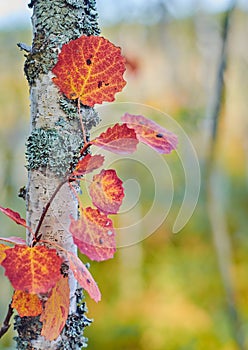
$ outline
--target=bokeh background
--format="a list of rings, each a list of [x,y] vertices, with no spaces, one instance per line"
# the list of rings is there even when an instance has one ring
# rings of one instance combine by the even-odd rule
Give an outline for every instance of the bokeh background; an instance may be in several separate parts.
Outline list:
[[[233,3],[229,1],[180,0],[122,1],[99,0],[98,5],[102,34],[117,45],[121,46],[128,63],[125,77],[128,83],[123,92],[118,95],[117,101],[144,104],[168,114],[182,127],[189,137],[196,151],[201,170],[201,190],[195,212],[185,227],[177,234],[172,234],[172,228],[183,198],[185,184],[182,166],[176,155],[171,155],[167,159],[174,183],[174,197],[170,212],[160,227],[142,242],[118,250],[115,259],[101,263],[91,263],[91,271],[98,283],[103,295],[102,301],[97,305],[86,296],[90,317],[95,319],[93,325],[87,329],[86,335],[89,339],[89,349],[152,350],[236,350],[248,348],[248,256],[247,224],[248,208],[248,117],[247,113],[248,85],[248,8],[246,0],[237,2],[230,19],[226,52],[227,58],[218,124],[218,130],[215,140],[211,135],[219,79],[218,74],[222,49],[224,20]],[[29,132],[29,106],[28,85],[23,74],[24,54],[17,49],[16,42],[31,43],[30,11],[27,7],[27,2],[12,1],[8,3],[1,1],[0,9],[0,204],[25,214],[24,201],[17,196],[18,190],[27,183],[27,172],[25,168],[25,142]],[[123,167],[120,162],[119,167],[120,174],[125,180],[134,178],[139,182],[140,198],[139,204],[133,207],[131,213],[134,218],[140,219],[153,203],[154,197],[153,169],[145,169],[130,163]],[[1,268],[0,283],[0,323],[4,319],[12,289]],[[0,236],[24,235],[24,231],[1,214],[0,221]],[[11,350],[16,348],[12,339],[15,333],[12,328],[0,341],[0,350]],[[160,210],[166,204],[166,199],[160,203]]]

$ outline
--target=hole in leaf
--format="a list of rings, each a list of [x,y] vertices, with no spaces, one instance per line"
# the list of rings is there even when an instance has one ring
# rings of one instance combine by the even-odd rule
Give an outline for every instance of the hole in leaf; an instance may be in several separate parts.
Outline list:
[[[163,138],[163,134],[159,133],[155,136],[158,138]]]
[[[91,65],[92,62],[91,59],[87,59],[86,62],[87,65]]]
[[[101,88],[102,86],[102,81],[99,81],[98,84],[98,88]],[[106,84],[105,83],[105,85],[106,85]]]

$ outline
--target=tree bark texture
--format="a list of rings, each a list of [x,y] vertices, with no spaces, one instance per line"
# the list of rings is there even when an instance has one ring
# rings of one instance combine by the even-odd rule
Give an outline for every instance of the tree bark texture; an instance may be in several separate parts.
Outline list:
[[[30,135],[27,141],[27,154],[28,182],[26,194],[27,218],[27,224],[35,231],[41,215],[45,206],[58,185],[64,178],[66,173],[77,163],[83,143],[83,137],[77,111],[77,104],[63,97],[53,83],[51,70],[57,61],[58,54],[63,44],[84,35],[98,35],[100,31],[97,22],[97,16],[95,0],[33,0],[29,5],[33,10],[32,20],[33,30],[33,44],[27,55],[24,69],[30,87],[31,127]],[[70,314],[65,327],[60,337],[55,341],[51,342],[47,341],[40,335],[41,325],[39,318],[29,317],[20,318],[16,316],[15,327],[18,333],[17,342],[17,349],[51,349],[80,349],[86,344],[82,329],[91,322],[84,316],[85,304],[81,302],[81,291],[77,289],[77,284],[73,276],[69,274],[70,292]],[[56,243],[65,249],[76,253],[76,248],[68,229],[70,215],[77,218],[78,204],[68,185],[64,184],[53,202],[42,224],[40,231],[43,240],[48,240]],[[81,105],[81,110],[87,135],[91,127],[98,123],[98,116],[94,109]],[[29,244],[32,238],[28,233],[27,240]]]

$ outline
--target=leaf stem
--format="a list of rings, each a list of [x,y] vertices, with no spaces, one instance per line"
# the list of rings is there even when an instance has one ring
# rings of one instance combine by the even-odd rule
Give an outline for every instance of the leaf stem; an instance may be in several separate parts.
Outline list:
[[[79,117],[82,130],[83,135],[84,145],[86,145],[87,144],[86,133],[83,122],[82,117],[81,111],[80,98],[78,98],[78,113]]]
[[[33,244],[39,241],[41,237],[38,237],[39,231],[44,220],[48,210],[56,196],[61,188],[68,180],[67,176],[63,181],[59,183],[59,184],[52,195],[48,202],[44,208],[41,216],[37,225],[34,235]]]
[[[0,338],[2,338],[2,337],[8,330],[10,326],[10,320],[12,316],[14,311],[13,310],[12,305],[11,307],[11,302],[8,307],[8,311],[4,320],[1,328],[0,329]]]
[[[81,157],[87,149],[92,145],[92,142],[87,142],[80,151]]]

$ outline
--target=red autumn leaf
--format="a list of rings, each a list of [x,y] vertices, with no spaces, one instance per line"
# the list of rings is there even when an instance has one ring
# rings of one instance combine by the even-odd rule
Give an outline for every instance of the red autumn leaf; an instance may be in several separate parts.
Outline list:
[[[49,249],[44,246],[29,247],[27,246],[16,245],[16,246],[5,251],[6,257],[2,263],[2,265],[5,269],[5,274],[9,279],[13,286],[17,290],[26,291],[32,294],[46,293],[48,291],[54,286],[61,276],[60,271],[62,260],[57,254],[55,249]]]
[[[16,309],[20,317],[28,316],[32,316],[32,317],[40,315],[42,311],[42,303],[41,301],[36,294],[30,294],[26,292],[18,290],[16,290],[13,296],[11,306]]]
[[[124,190],[122,185],[122,181],[117,175],[115,170],[110,169],[108,170],[103,170],[98,174],[94,176],[91,184],[89,190],[90,195],[92,199],[93,204],[100,210],[107,214],[116,214],[121,206],[124,195]]]
[[[115,233],[112,222],[106,215],[102,213],[97,209],[94,209],[89,207],[81,211],[81,216],[78,221],[71,218],[71,223],[69,229],[72,234],[74,242],[78,247],[82,253],[89,257],[92,260],[100,261],[105,260],[112,258],[116,250]]]
[[[43,324],[41,335],[45,337],[46,339],[51,341],[57,339],[65,325],[66,321],[68,317],[70,300],[70,292],[68,280],[68,276],[67,278],[62,277],[57,283],[52,290],[51,294],[45,305],[45,307],[41,315],[40,320]]]
[[[0,244],[0,265],[5,258],[6,258],[6,253],[4,252],[8,249],[12,249],[11,248],[3,244]]]
[[[120,124],[115,124],[114,126],[107,129],[106,132],[101,133],[99,137],[92,141],[92,144],[101,147],[106,150],[110,151],[117,154],[130,154],[135,152],[138,142],[135,131],[132,129],[128,128],[126,124],[118,125]]]
[[[157,151],[157,152],[162,153],[168,154],[177,147],[178,140],[176,135],[162,127],[153,121],[148,119],[141,115],[132,115],[128,113],[125,113],[121,120],[128,125],[129,128],[133,128],[135,130],[138,140],[146,144]]]
[[[96,169],[102,166],[104,161],[104,157],[101,155],[93,155],[87,154],[83,159],[79,160],[78,164],[76,165],[75,169],[71,175],[74,176],[81,176],[91,172]]]
[[[12,236],[8,237],[0,237],[0,240],[7,242],[12,243],[19,245],[26,245],[26,241],[23,238],[19,237]]]
[[[18,224],[19,224],[27,228],[29,227],[26,224],[26,223],[25,219],[21,218],[19,213],[12,210],[8,208],[4,208],[0,206],[0,211],[1,211],[6,215],[9,217]]]
[[[79,258],[71,252],[67,251],[67,256],[70,268],[79,284],[83,289],[87,291],[91,298],[97,302],[101,300],[101,294],[99,289],[95,281],[89,271]]]
[[[59,55],[58,60],[52,71],[56,76],[52,80],[69,99],[78,99],[85,105],[92,107],[97,103],[100,104],[104,101],[113,101],[116,93],[122,90],[126,83],[123,78],[123,74],[125,70],[125,60],[121,55],[121,50],[103,37],[95,36],[82,36],[75,40],[71,40],[68,44],[64,44]]]

